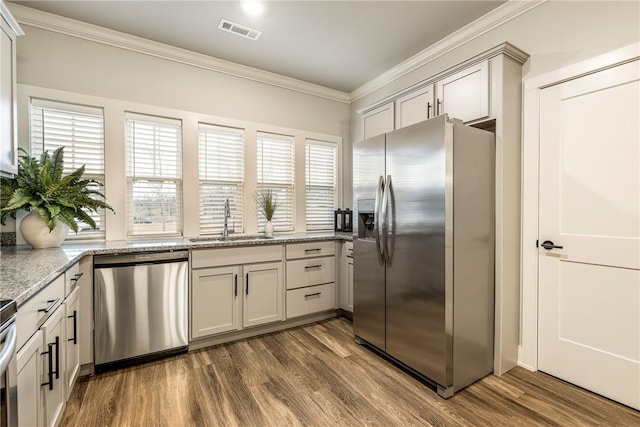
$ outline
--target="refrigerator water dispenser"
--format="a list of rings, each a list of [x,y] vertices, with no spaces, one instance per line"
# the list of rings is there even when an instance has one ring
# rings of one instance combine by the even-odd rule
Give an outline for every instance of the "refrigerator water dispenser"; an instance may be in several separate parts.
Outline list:
[[[358,199],[358,239],[375,239],[374,231],[375,221],[375,199]]]

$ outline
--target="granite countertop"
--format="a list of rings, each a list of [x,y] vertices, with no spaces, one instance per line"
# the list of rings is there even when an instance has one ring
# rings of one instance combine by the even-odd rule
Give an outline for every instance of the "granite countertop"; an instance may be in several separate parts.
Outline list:
[[[0,299],[15,299],[19,306],[78,261],[83,257],[89,255],[117,254],[143,252],[158,252],[172,250],[236,247],[241,246],[267,245],[337,240],[342,241],[352,241],[352,235],[344,233],[297,233],[299,234],[277,235],[273,238],[255,238],[248,240],[233,240],[227,241],[205,240],[194,242],[186,239],[124,241],[113,241],[89,243],[67,243],[58,248],[42,249],[33,249],[27,245],[2,247],[0,251]]]

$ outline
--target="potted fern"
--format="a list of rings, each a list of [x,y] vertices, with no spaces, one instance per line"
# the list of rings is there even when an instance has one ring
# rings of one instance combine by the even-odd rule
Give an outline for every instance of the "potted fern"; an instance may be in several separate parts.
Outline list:
[[[36,248],[58,247],[66,237],[70,228],[77,233],[79,220],[94,229],[97,225],[89,213],[102,209],[114,210],[104,201],[105,196],[95,188],[101,184],[93,179],[83,178],[84,165],[68,175],[63,176],[64,155],[62,146],[50,154],[46,150],[38,159],[29,155],[25,150],[20,149],[21,153],[18,165],[18,172],[15,178],[1,178],[0,183],[0,221],[3,225],[8,215],[15,219],[17,211],[24,210],[32,212],[21,221],[20,230],[27,243]]]
[[[273,217],[278,206],[277,198],[272,189],[263,189],[258,191],[254,194],[254,198],[258,210],[262,213],[266,220],[265,229],[265,237],[273,237],[274,227],[272,221]]]

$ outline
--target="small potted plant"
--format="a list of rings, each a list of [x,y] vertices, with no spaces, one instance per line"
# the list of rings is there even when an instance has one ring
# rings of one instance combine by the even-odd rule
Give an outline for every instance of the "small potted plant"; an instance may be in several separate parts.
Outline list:
[[[114,210],[104,201],[105,196],[95,188],[101,184],[96,180],[83,178],[84,165],[68,175],[63,175],[64,156],[62,146],[50,154],[46,150],[38,159],[29,155],[25,150],[20,149],[22,153],[19,160],[17,175],[13,178],[1,178],[0,183],[0,222],[4,225],[7,215],[15,219],[17,211],[23,210],[32,212],[21,221],[20,230],[27,243],[36,248],[58,247],[66,237],[70,228],[77,233],[79,220],[94,229],[97,225],[89,213],[102,209]]]
[[[278,207],[277,198],[272,189],[263,189],[258,191],[254,194],[254,198],[258,210],[262,213],[266,220],[265,229],[265,237],[273,237],[274,227],[272,221],[274,214]]]

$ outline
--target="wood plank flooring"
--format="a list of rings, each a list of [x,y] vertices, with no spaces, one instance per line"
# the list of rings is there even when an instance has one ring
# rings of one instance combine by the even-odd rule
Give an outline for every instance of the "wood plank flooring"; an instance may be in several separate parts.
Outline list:
[[[533,373],[517,367],[502,377],[488,376],[444,401],[431,389],[354,342],[350,320],[339,318],[289,330],[218,346],[144,365],[82,379],[75,386],[63,417],[63,426],[383,426],[640,426],[640,413],[539,372]]]

